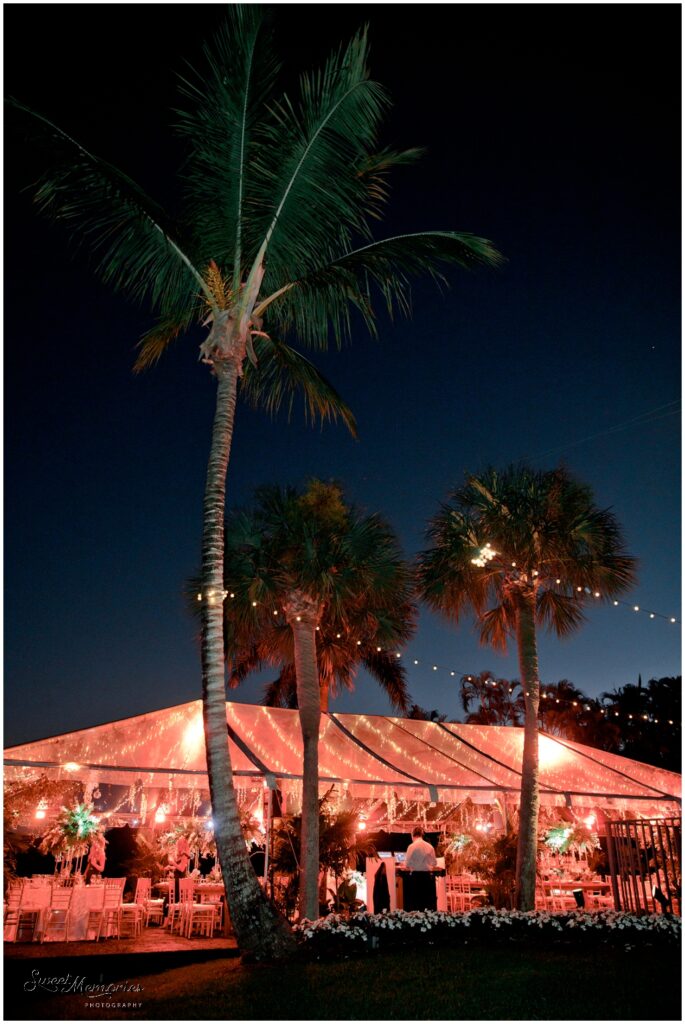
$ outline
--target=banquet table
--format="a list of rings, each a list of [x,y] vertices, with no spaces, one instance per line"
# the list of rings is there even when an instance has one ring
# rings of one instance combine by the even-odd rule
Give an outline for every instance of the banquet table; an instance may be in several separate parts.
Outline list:
[[[81,941],[87,939],[87,925],[89,912],[102,908],[104,890],[102,885],[81,885],[72,887],[69,908],[69,918],[68,941]],[[49,886],[26,887],[22,895],[21,910],[38,910],[42,913],[33,941],[38,941],[42,935],[44,917],[50,906],[52,888]]]
[[[608,893],[612,887],[608,881],[595,880],[582,880],[578,881],[561,877],[560,879],[543,879],[544,888],[571,891],[575,889],[580,889],[586,892],[588,891],[602,893]]]
[[[199,882],[194,884],[194,894],[204,895],[209,896],[214,898],[219,897],[224,894],[224,884],[221,882]],[[154,884],[153,888],[161,892],[168,893],[171,883],[167,881],[163,881]]]

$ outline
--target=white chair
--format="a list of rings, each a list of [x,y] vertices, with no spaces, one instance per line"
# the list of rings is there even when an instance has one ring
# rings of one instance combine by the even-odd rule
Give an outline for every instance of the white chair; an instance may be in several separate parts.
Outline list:
[[[102,938],[104,933],[104,938],[111,937],[114,932],[116,939],[120,937],[120,913],[122,886],[106,885],[102,888],[104,893],[103,901],[101,926],[98,938]]]
[[[70,908],[73,891],[73,887],[54,886],[52,890],[49,907],[44,913],[44,919],[40,942],[50,941],[68,941],[70,914]]]
[[[146,928],[151,921],[155,921],[161,925],[164,919],[164,901],[162,898],[156,899],[151,898],[151,878],[137,878],[134,902],[138,905],[142,907],[143,917],[143,923]]]
[[[464,912],[464,904],[463,885],[461,881],[457,876],[446,875],[446,895],[448,912]]]
[[[90,892],[88,895],[89,903],[86,915],[84,940],[89,940],[92,932],[92,940],[98,941],[100,937],[104,918],[104,906],[105,890],[104,886],[89,886]]]
[[[20,916],[20,906],[24,884],[22,879],[10,882],[8,889],[7,898],[4,908],[3,932],[5,941],[13,942],[17,940],[17,934],[19,926]]]
[[[182,935],[184,931],[184,924],[187,905],[193,902],[194,884],[193,880],[188,878],[181,878],[178,885],[179,892],[177,900],[175,896],[175,880],[171,878],[169,886],[169,899],[166,925],[172,934],[176,931]]]
[[[209,938],[213,935],[216,924],[217,912],[217,905],[213,902],[206,902],[198,903],[188,901],[185,905],[183,934],[190,939],[196,930],[198,935],[204,935]]]

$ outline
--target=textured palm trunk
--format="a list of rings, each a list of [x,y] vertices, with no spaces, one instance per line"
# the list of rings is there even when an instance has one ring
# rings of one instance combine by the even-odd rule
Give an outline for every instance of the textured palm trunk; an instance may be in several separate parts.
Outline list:
[[[316,645],[316,629],[320,616],[320,606],[305,594],[291,594],[287,604],[286,615],[293,633],[298,708],[303,741],[303,790],[302,801],[299,906],[300,917],[315,920],[319,915],[318,889],[319,867],[319,828],[318,755],[321,700]]]
[[[535,623],[535,596],[532,590],[521,595],[517,607],[517,637],[520,673],[525,703],[524,737],[520,802],[519,831],[516,868],[517,906],[519,910],[533,910],[535,905],[539,800],[538,710],[539,706],[539,688],[538,665]]]
[[[202,640],[201,644],[204,724],[208,775],[216,844],[222,870],[228,910],[242,954],[258,959],[281,959],[294,951],[294,939],[285,921],[268,902],[251,865],[242,832],[239,812],[233,781],[226,722],[223,623],[223,579],[225,488],[235,412],[237,385],[237,367],[233,361],[215,364],[218,381],[217,399],[203,508],[202,565]]]

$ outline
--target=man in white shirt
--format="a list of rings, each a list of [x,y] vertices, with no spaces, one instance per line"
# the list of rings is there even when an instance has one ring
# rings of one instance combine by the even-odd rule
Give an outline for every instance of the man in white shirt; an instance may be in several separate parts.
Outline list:
[[[404,865],[404,910],[413,910],[436,909],[436,900],[435,883],[433,871],[436,867],[437,861],[433,846],[422,838],[424,834],[422,827],[416,826],[412,832],[413,841],[408,848]]]
[[[433,846],[423,839],[424,832],[422,826],[418,826],[414,828],[412,835],[413,841],[407,849],[405,864],[405,869],[412,871],[428,871],[436,867],[437,863],[436,855]]]

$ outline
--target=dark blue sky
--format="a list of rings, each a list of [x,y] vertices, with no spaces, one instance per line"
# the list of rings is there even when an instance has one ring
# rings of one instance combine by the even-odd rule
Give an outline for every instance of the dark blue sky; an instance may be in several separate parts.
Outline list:
[[[295,6],[276,12],[282,51],[289,63],[309,65],[369,17],[374,75],[391,89],[395,102],[384,142],[428,147],[421,165],[398,172],[384,233],[433,227],[469,230],[495,240],[510,261],[502,271],[455,276],[445,296],[423,283],[415,289],[413,321],[390,324],[382,318],[379,343],[358,332],[351,349],[316,359],[357,412],[361,440],[352,442],[339,427],[313,431],[240,408],[229,475],[229,504],[245,503],[260,482],[301,482],[309,475],[338,478],[354,501],[391,519],[410,555],[421,547],[425,522],[465,472],[529,457],[540,468],[563,460],[618,517],[641,568],[635,603],[680,618],[680,8],[673,5],[599,5]],[[19,187],[30,179],[30,159],[10,140],[6,148],[5,425],[5,634],[6,742],[12,743],[196,698],[201,685],[195,625],[185,610],[181,588],[198,563],[202,493],[215,388],[196,356],[200,336],[178,343],[156,372],[135,379],[130,373],[135,342],[150,322],[147,315],[92,281],[85,256],[70,258],[64,233],[37,218]],[[220,4],[146,8],[142,5],[6,6],[6,92],[43,111],[99,154],[115,162],[165,202],[171,202],[178,148],[167,126],[175,96],[174,76],[222,16]],[[565,642],[540,636],[540,675],[547,683],[566,677],[591,695],[642,678],[680,673],[680,627],[620,608],[591,608],[586,628]],[[431,664],[516,677],[516,659],[480,649],[467,623],[456,630],[423,611],[417,635],[406,651],[411,692],[418,704],[458,715],[456,682]],[[386,711],[388,706],[373,684],[360,677],[356,693],[335,704],[341,710]],[[659,407],[649,421],[575,444]],[[256,681],[235,694],[240,699],[257,699]]]

